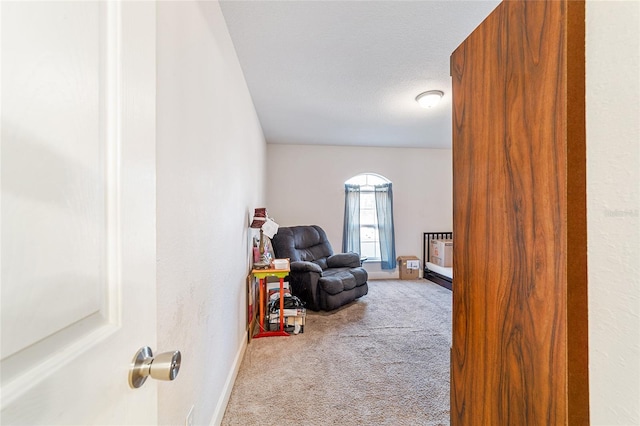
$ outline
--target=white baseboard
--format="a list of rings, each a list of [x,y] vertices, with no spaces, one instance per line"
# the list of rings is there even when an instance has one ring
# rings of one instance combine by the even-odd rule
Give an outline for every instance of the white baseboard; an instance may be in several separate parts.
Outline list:
[[[391,272],[377,271],[368,271],[368,279],[371,280],[377,280],[375,279],[383,280],[387,279],[391,280],[392,279],[399,279],[399,271],[395,270]]]
[[[371,280],[396,280],[400,279],[399,277],[399,273],[397,272],[393,272],[389,273],[385,272],[368,272],[368,279]],[[418,278],[423,278],[423,275],[421,270]]]
[[[226,381],[220,398],[216,406],[212,420],[210,424],[212,426],[219,426],[221,423],[236,379],[247,347],[247,337],[245,333],[243,341],[239,348],[233,363],[233,368],[231,369]]]

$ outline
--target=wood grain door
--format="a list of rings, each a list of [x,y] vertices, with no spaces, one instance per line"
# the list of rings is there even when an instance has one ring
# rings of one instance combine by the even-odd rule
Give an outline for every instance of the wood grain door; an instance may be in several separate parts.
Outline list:
[[[588,424],[586,217],[585,186],[584,3],[580,1],[517,1],[503,2],[452,54],[453,101],[454,245],[453,336],[451,359],[451,425],[531,425]]]

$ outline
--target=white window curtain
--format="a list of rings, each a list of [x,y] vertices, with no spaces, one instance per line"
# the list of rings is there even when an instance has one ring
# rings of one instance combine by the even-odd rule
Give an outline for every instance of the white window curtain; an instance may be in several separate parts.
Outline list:
[[[360,185],[345,184],[345,205],[343,230],[342,253],[355,252],[360,254]]]
[[[392,183],[386,183],[374,186],[376,205],[376,210],[378,226],[380,246],[381,264],[381,269],[396,269],[395,234],[393,216],[393,204]]]

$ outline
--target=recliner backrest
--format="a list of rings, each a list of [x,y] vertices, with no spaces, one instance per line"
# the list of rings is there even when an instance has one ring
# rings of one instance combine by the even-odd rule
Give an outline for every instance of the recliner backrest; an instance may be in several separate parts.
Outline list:
[[[326,258],[333,255],[333,249],[327,238],[325,231],[320,227],[316,225],[309,225],[305,226],[280,227],[272,240],[272,244],[276,258],[288,258],[292,261],[311,261],[316,263],[326,270]]]

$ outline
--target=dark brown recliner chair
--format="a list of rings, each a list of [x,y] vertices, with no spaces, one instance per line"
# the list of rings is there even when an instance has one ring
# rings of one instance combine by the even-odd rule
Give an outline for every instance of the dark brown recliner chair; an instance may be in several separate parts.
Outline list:
[[[331,246],[323,229],[314,225],[307,226],[280,227],[272,240],[273,249],[276,258],[289,258],[291,267],[289,278],[292,293],[297,296],[304,302],[307,309],[330,311],[353,301],[368,293],[367,271],[361,267],[360,256],[356,253],[346,253],[334,254]]]

